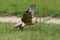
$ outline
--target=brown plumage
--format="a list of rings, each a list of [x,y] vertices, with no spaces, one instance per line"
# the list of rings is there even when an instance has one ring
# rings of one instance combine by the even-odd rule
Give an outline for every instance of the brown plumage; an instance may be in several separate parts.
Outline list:
[[[21,20],[23,20],[21,21],[27,24],[31,24],[32,22],[32,17],[31,13],[27,13],[23,14],[23,16]]]
[[[18,23],[15,28],[18,28],[22,30],[24,27],[21,26],[24,24],[28,25],[26,24],[31,25],[32,23],[33,25],[32,20],[34,13],[35,5],[30,5],[30,8],[28,10],[27,9],[23,15],[22,20],[21,18],[22,23],[20,23],[22,24]]]

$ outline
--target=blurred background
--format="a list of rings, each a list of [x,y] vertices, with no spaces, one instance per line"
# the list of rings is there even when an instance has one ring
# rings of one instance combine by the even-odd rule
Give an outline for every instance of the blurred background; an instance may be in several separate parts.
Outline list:
[[[60,17],[60,0],[0,0],[0,16],[21,16],[28,7],[32,4],[36,4],[36,8],[35,13],[36,15],[44,17],[44,16],[48,16],[52,15],[54,17]]]

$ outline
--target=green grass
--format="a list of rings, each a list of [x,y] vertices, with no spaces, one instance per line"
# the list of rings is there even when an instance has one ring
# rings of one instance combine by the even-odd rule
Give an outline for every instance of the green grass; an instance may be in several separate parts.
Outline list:
[[[12,16],[10,15],[14,15],[18,16],[22,15],[27,8],[32,4],[36,4],[36,9],[35,13],[40,16],[46,16],[53,15],[55,17],[60,17],[60,0],[0,0],[0,16],[8,15]]]
[[[60,40],[60,25],[52,24],[39,23],[37,23],[34,25],[26,26],[23,31],[16,29],[13,28],[13,25],[16,25],[12,23],[0,23],[0,40]]]

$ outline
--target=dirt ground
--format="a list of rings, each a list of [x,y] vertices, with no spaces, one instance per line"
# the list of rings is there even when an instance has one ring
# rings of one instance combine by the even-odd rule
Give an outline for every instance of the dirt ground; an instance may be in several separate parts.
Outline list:
[[[36,22],[40,22],[51,23],[56,24],[60,24],[60,18],[56,18],[48,17],[35,17],[32,19],[38,21]],[[13,17],[0,17],[0,22],[10,22],[14,23],[21,22],[21,17],[17,18],[19,17],[11,16]]]

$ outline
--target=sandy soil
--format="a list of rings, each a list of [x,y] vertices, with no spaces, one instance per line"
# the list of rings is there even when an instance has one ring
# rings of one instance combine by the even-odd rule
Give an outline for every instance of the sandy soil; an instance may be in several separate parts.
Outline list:
[[[46,17],[40,17],[42,18],[38,17],[34,17],[33,20],[37,20],[37,22],[42,22],[49,23],[60,24],[60,19],[58,18]],[[19,17],[12,16],[14,17],[0,17],[0,22],[10,22],[14,23],[21,22],[21,17],[17,18]]]

